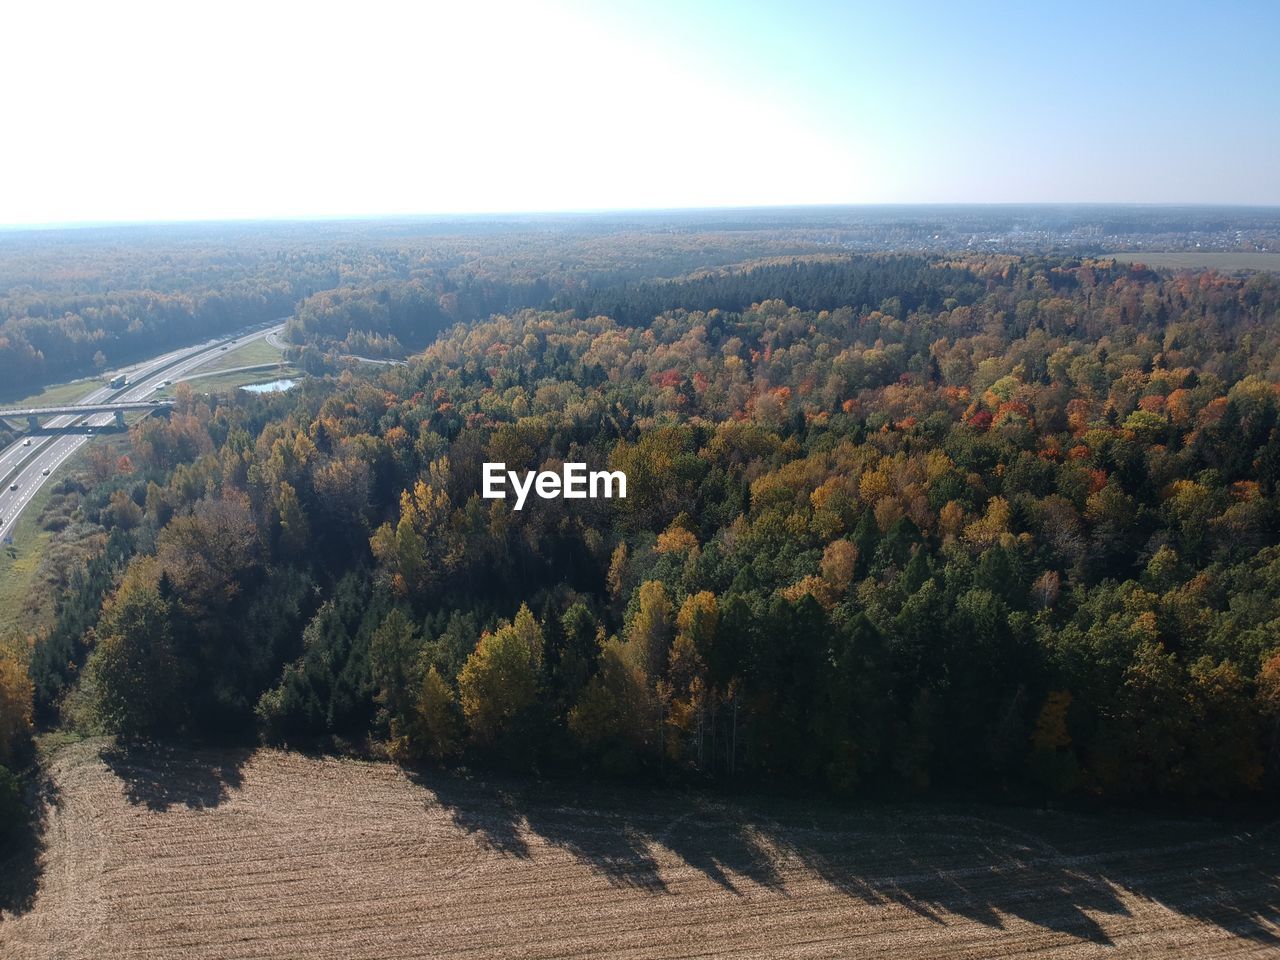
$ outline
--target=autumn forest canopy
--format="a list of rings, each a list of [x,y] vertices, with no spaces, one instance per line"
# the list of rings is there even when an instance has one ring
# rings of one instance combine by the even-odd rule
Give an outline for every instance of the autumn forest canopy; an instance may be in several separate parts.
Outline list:
[[[806,786],[845,796],[961,788],[993,794],[1199,801],[1274,795],[1280,784],[1280,288],[1275,275],[1150,268],[1080,251],[859,253],[848,226],[558,232],[538,223],[521,229],[349,236],[336,225],[302,237],[268,233],[241,247],[198,235],[181,244],[159,237],[108,250],[94,241],[6,256],[0,299],[0,366],[18,392],[251,323],[280,319],[306,380],[284,395],[202,394],[182,386],[173,412],[136,422],[117,456],[99,456],[69,492],[95,547],[66,577],[48,620],[22,638],[25,655],[0,660],[0,763],[17,763],[32,724],[121,735],[357,745],[411,764],[476,764],[560,774]],[[522,511],[479,495],[484,462],[551,471],[570,461],[627,474],[626,500],[531,500]],[[345,356],[409,357],[402,367],[355,366]]]

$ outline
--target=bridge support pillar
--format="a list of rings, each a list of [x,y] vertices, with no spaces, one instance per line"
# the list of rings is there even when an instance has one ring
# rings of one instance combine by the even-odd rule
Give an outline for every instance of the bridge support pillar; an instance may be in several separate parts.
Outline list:
[[[118,427],[123,428],[126,426],[123,410],[117,410],[114,412],[115,418],[115,422]]]
[[[27,417],[29,431],[36,431],[40,429],[39,419],[34,414]]]

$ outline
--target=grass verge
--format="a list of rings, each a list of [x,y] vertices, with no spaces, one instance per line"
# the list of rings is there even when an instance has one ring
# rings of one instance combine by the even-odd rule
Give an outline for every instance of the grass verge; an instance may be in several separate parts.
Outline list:
[[[102,379],[83,379],[67,383],[52,385],[38,393],[14,400],[4,400],[1,405],[8,407],[21,407],[65,404],[80,401],[87,395],[104,384]]]
[[[13,527],[5,526],[3,537],[13,536],[14,544],[0,546],[0,637],[23,633],[30,625],[27,619],[26,601],[40,561],[54,533],[39,525],[38,518],[51,497],[52,482],[46,482],[32,500]],[[68,464],[63,464],[57,472],[58,476],[64,475]],[[70,459],[79,459],[79,453]]]
[[[82,468],[89,445],[85,445],[60,465],[41,487],[13,526],[5,525],[0,541],[12,534],[13,545],[0,544],[0,643],[5,642],[4,637],[21,636],[36,626],[27,602],[31,597],[37,571],[54,537],[54,532],[42,526],[39,520],[53,493],[53,489],[61,478]]]
[[[283,358],[283,352],[263,339],[259,339],[234,348],[192,371],[192,373],[205,373],[258,364],[278,362]]]

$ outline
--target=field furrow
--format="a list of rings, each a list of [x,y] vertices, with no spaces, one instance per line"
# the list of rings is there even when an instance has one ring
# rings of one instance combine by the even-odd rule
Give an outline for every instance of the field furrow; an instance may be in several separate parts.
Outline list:
[[[114,751],[86,743],[63,751],[53,765],[58,801],[49,811],[39,893],[30,911],[0,921],[0,955],[6,957],[262,958],[528,957],[1065,958],[1128,956],[1262,957],[1280,952],[1280,832],[1200,823],[1125,823],[1027,811],[911,807],[859,810],[777,801],[731,803],[705,795],[471,780],[440,773],[413,778],[391,765],[276,752]]]

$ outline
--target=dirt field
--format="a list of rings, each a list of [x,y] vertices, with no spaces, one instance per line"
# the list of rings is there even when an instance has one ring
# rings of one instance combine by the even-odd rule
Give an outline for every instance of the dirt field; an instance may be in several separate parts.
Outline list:
[[[101,744],[78,744],[60,752],[53,769],[56,783],[38,874],[11,860],[0,937],[1,957],[397,958],[402,957],[1036,957],[1280,956],[1280,830],[970,809],[906,807],[858,812],[761,800],[746,807],[699,795],[477,781],[435,774],[418,783],[393,766],[271,752],[100,754]]]

